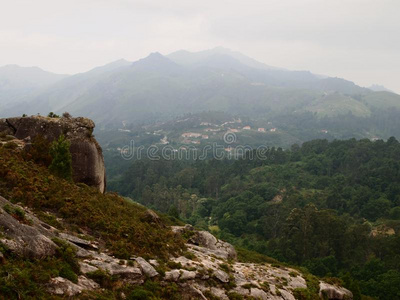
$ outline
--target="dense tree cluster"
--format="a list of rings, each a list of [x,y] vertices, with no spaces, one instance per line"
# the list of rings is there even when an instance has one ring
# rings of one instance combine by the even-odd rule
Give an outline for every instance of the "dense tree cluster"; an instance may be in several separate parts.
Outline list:
[[[303,266],[316,275],[340,277],[348,288],[352,290],[356,299],[360,299],[360,293],[382,299],[400,299],[400,143],[393,137],[386,142],[353,139],[342,141],[313,140],[300,146],[295,145],[288,151],[272,148],[268,151],[266,160],[249,159],[188,161],[170,160],[136,160],[123,175],[116,177],[110,182],[109,187],[150,207],[179,216],[185,221],[215,232],[221,237],[240,246],[266,254],[282,261]],[[107,162],[117,161],[115,157]]]

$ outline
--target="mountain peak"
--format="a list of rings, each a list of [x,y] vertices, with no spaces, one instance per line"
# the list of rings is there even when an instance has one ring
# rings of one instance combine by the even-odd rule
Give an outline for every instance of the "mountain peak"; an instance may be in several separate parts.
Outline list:
[[[153,57],[151,58],[159,57],[157,58],[165,57],[159,52],[153,52],[149,54],[148,57]]]
[[[137,61],[132,64],[132,67],[144,69],[149,69],[154,70],[152,69],[169,68],[175,68],[179,66],[174,62],[160,53],[158,52],[154,52],[149,55],[148,56]]]

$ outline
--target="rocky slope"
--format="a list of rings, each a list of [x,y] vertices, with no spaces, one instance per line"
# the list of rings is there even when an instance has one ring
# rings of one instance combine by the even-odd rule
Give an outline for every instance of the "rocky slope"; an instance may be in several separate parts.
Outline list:
[[[95,126],[94,122],[86,118],[68,118],[64,117],[60,118],[51,118],[39,116],[32,116],[28,117],[20,117],[0,119],[0,133],[3,132],[20,140],[24,140],[24,144],[28,145],[36,136],[40,135],[50,141],[57,139],[62,133],[71,143],[70,151],[72,155],[73,175],[75,182],[81,182],[98,188],[100,192],[105,192],[106,185],[104,161],[101,148],[95,139],[92,134]],[[18,144],[22,141],[16,141]]]
[[[29,145],[31,137],[39,134],[52,141],[63,133],[71,142],[71,151],[73,155],[75,176],[84,175],[77,180],[91,185],[103,192],[105,187],[101,150],[91,135],[94,125],[92,121],[82,118],[62,118],[26,117],[0,120],[0,131],[8,133],[0,144],[0,298],[15,299],[35,298],[46,299],[80,298],[87,299],[266,299],[284,300],[322,298],[327,299],[352,299],[351,292],[341,287],[319,280],[310,274],[267,260],[263,263],[253,263],[239,260],[234,247],[205,231],[198,231],[190,225],[176,226],[178,221],[159,215],[152,211],[128,201],[114,193],[101,193],[92,187],[69,182],[55,176],[44,166],[36,164],[24,156],[18,149]]]
[[[306,291],[310,284],[298,270],[268,263],[260,264],[237,262],[236,257],[236,252],[232,245],[217,239],[209,233],[204,231],[197,231],[189,225],[172,227],[171,230],[177,234],[188,237],[187,244],[187,251],[181,256],[171,256],[167,264],[155,257],[145,259],[134,255],[129,259],[118,259],[113,256],[102,246],[102,242],[91,236],[79,237],[73,232],[59,230],[38,219],[30,209],[12,203],[0,196],[0,221],[1,235],[0,242],[9,252],[26,259],[43,259],[54,256],[60,244],[60,240],[68,244],[75,249],[80,271],[76,283],[60,276],[53,277],[45,284],[45,288],[48,293],[59,296],[78,297],[87,291],[101,290],[102,286],[91,277],[98,272],[104,272],[120,280],[121,284],[140,285],[149,279],[157,280],[161,286],[166,285],[172,282],[178,286],[182,299],[237,299],[244,298],[259,299],[292,300],[303,291]],[[320,281],[318,286],[320,297],[326,299],[352,299],[352,293],[343,288]],[[159,221],[157,215],[149,210],[149,215],[155,222]],[[125,295],[121,293],[120,298],[124,299]],[[4,260],[4,255],[0,252],[0,256]]]

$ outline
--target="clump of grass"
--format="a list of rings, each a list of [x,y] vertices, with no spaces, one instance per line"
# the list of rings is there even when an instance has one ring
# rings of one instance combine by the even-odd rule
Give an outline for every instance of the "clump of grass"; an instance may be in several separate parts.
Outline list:
[[[264,283],[260,284],[260,288],[267,293],[271,292],[270,291],[270,286],[268,282],[262,282]]]
[[[227,295],[230,300],[243,300],[244,298],[243,296],[235,292],[229,292]]]
[[[184,257],[191,260],[195,260],[197,258],[195,254],[189,251],[184,251],[183,254]]]
[[[232,271],[229,265],[225,263],[220,263],[222,264],[219,264],[220,269],[224,271],[229,274],[229,273],[233,272]]]
[[[241,286],[242,288],[250,290],[252,288],[257,288],[259,287],[251,283],[246,283],[248,284],[245,284]]]
[[[172,261],[168,261],[167,263],[167,267],[171,269],[182,269],[182,265],[183,264]]]
[[[276,260],[268,256],[249,250],[242,248],[236,248],[237,253],[238,257],[238,261],[242,262],[257,263],[261,263],[259,264],[266,263],[277,264]]]
[[[33,222],[27,218],[25,214],[25,211],[19,207],[15,206],[12,206],[8,204],[5,204],[3,208],[5,212],[6,212],[12,216],[21,223],[26,224],[30,224]]]
[[[291,271],[289,272],[289,276],[293,277],[297,277],[299,274],[297,272]]]

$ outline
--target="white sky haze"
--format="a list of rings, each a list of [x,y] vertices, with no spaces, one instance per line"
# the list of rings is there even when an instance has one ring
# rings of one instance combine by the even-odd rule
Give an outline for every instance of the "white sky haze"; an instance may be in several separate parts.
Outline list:
[[[35,0],[0,0],[0,65],[13,64],[24,66],[38,66],[51,72],[72,74],[85,71],[121,58],[134,61],[156,51],[166,54],[181,49],[196,51],[222,46],[242,53],[270,65],[295,70],[309,70],[314,73],[345,78],[367,87],[375,82],[400,93],[400,0],[237,0],[204,0],[200,1],[184,0]]]

